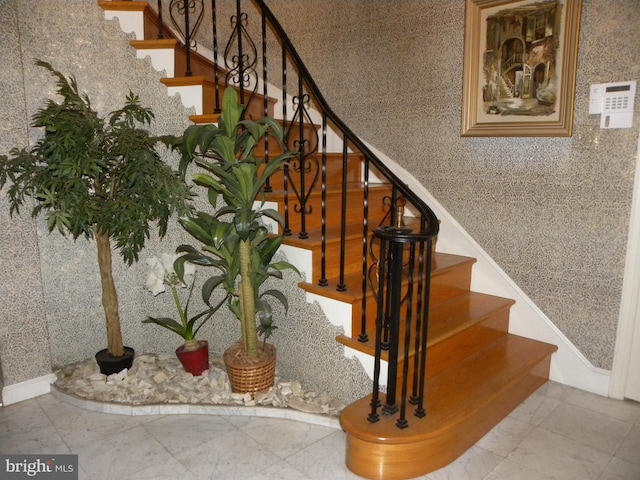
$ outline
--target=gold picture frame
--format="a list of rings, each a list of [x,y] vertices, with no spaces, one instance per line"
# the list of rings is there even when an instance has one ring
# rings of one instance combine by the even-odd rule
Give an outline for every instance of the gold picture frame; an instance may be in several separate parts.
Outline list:
[[[582,0],[466,0],[465,24],[462,121],[461,136],[572,136],[576,69]]]

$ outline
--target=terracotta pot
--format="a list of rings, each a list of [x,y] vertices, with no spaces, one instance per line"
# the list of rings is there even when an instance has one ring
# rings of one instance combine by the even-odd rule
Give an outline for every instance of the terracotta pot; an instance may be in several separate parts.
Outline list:
[[[133,348],[128,347],[124,347],[125,352],[123,356],[119,357],[115,357],[110,354],[106,348],[96,353],[95,358],[102,374],[107,375],[118,373],[126,368],[130,369],[133,363],[135,352]]]
[[[260,355],[258,359],[254,360],[246,358],[241,342],[238,342],[224,352],[223,358],[233,393],[249,393],[254,394],[259,391],[263,391],[267,390],[273,386],[275,381],[276,348],[273,345],[264,343],[260,346]]]
[[[208,342],[205,340],[198,341],[199,348],[187,352],[184,345],[177,348],[175,352],[184,369],[188,372],[195,376],[200,376],[202,372],[209,369],[209,355]]]

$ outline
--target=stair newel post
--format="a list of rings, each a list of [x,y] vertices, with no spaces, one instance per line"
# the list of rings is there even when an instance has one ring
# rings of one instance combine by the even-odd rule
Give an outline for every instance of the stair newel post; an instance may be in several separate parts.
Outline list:
[[[218,45],[217,22],[217,15],[216,0],[212,0],[212,25],[213,47],[214,92],[215,100],[214,113],[218,114],[221,113],[220,94],[219,61],[218,60]]]
[[[388,371],[386,403],[383,408],[386,414],[392,414],[398,411],[396,399],[398,364],[400,337],[400,314],[403,301],[402,294],[403,262],[404,242],[397,236],[410,233],[410,229],[400,229],[393,227],[382,228],[392,238],[388,256],[389,271],[387,287],[390,291],[389,298],[390,303],[388,310],[389,338]]]
[[[339,291],[343,292],[347,290],[345,282],[345,254],[347,213],[346,215],[347,203],[347,178],[348,141],[346,134],[343,137],[342,168],[342,179],[341,208],[340,233],[340,249],[339,272],[339,282],[336,289]]]
[[[368,421],[372,423],[379,421],[378,409],[381,404],[379,398],[382,345],[382,334],[386,320],[385,304],[384,299],[385,294],[386,272],[386,262],[382,260],[386,257],[387,241],[384,237],[380,237],[380,259],[378,266],[377,290],[374,294],[377,301],[376,318],[375,344],[374,361],[373,386],[371,406],[371,411],[368,416]]]
[[[369,207],[368,197],[369,189],[369,159],[366,155],[364,159],[363,182],[363,234],[362,267],[362,292],[366,292],[367,287],[368,269],[369,235],[368,227]],[[362,295],[361,322],[360,332],[358,336],[358,341],[364,343],[369,341],[367,330],[366,321],[366,303],[367,295]]]
[[[157,36],[158,39],[164,39],[164,35],[163,30],[164,30],[163,19],[162,0],[157,0],[158,22],[158,28],[159,28]]]
[[[326,228],[326,195],[327,173],[327,119],[326,114],[323,113],[322,118],[322,152],[321,175],[321,274],[318,282],[320,286],[327,286],[328,282],[326,276],[326,239],[327,235]]]

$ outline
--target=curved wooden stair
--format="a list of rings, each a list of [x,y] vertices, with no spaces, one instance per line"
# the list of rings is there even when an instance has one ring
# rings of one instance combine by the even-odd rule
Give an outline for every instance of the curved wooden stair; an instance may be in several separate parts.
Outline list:
[[[340,420],[347,437],[346,463],[355,474],[372,479],[406,479],[426,474],[450,463],[475,443],[548,379],[550,359],[557,347],[508,334],[511,300],[470,291],[473,258],[437,252],[432,265],[424,410],[426,414],[422,419],[409,412],[407,428],[397,428],[397,414],[381,415],[375,423],[368,421],[372,394],[344,408]],[[342,153],[327,153],[323,160],[326,169],[327,217],[323,236],[321,213],[322,201],[319,184],[313,188],[307,199],[310,213],[305,219],[305,232],[286,237],[284,245],[309,251],[312,258],[308,281],[299,285],[305,292],[347,305],[352,317],[344,319],[345,333],[336,339],[349,351],[371,356],[374,350],[372,340],[362,341],[359,335],[363,317],[371,339],[375,328],[375,304],[371,292],[362,291],[363,200],[362,155],[350,153],[344,163]],[[155,14],[145,1],[98,1],[100,6],[109,11],[136,11],[144,13],[144,40],[132,40],[130,45],[143,51],[158,49],[173,49],[176,68],[184,68],[183,55],[174,38],[157,40],[158,25]],[[212,109],[212,63],[198,55],[192,77],[169,76],[161,81],[169,87],[183,84],[202,85],[202,114],[191,117],[191,121],[207,123],[218,121]],[[390,185],[371,183],[369,189],[369,230],[389,221],[389,206],[385,201],[391,193]],[[264,194],[267,201],[276,202],[282,214],[288,213],[291,231],[298,232],[303,224],[293,208],[284,209],[283,178],[280,174],[271,180],[272,192]],[[337,263],[341,214],[339,203],[342,181],[349,185],[344,257],[350,260],[342,273]],[[264,99],[257,98],[254,115],[262,116]],[[409,352],[408,374],[413,375],[413,352]],[[321,272],[323,243],[326,247],[324,277]],[[269,115],[273,116],[274,101],[269,99]],[[278,153],[274,145],[269,145],[270,156]],[[363,295],[367,295],[365,315],[363,315]],[[317,171],[308,173],[310,185]],[[316,134],[307,129],[304,137]],[[299,171],[290,173],[295,180]]]

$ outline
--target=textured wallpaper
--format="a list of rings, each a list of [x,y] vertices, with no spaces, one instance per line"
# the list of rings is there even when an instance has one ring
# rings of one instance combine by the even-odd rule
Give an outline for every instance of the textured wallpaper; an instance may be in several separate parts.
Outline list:
[[[610,369],[612,364],[621,291],[640,116],[640,101],[636,97],[633,129],[598,130],[600,116],[588,115],[589,84],[640,79],[640,10],[638,0],[583,0],[575,103],[574,136],[567,138],[460,138],[464,25],[464,0],[269,0],[272,7],[335,112],[361,136],[404,167],[422,183],[595,366]],[[592,133],[599,133],[598,145],[587,141]]]
[[[143,104],[152,108],[156,116],[152,132],[180,135],[190,123],[187,116],[195,112],[184,108],[178,96],[168,97],[166,88],[159,81],[163,74],[154,71],[149,59],[139,60],[116,21],[105,21],[96,0],[0,0],[0,92],[4,100],[0,104],[0,154],[15,146],[25,146],[37,139],[38,131],[28,128],[29,119],[55,89],[55,78],[32,63],[35,58],[45,60],[66,75],[73,74],[101,115],[121,107],[129,90],[139,95]],[[9,217],[5,195],[0,198],[0,354],[5,386],[50,373],[52,368],[89,358],[107,345],[95,246],[93,242],[81,239],[75,242],[55,233],[49,234],[41,218],[32,221],[29,215]],[[307,304],[303,291],[296,286],[301,278],[291,273],[280,286],[290,298],[289,315],[281,312],[279,326],[273,342],[278,348],[277,373],[283,377],[299,379],[309,389],[329,391],[338,401],[351,402],[367,393],[372,385],[358,361],[345,359],[334,337],[342,332],[327,321],[318,305]],[[144,259],[173,251],[179,244],[192,242],[175,221],[162,241],[152,236],[140,256],[141,262],[127,269],[117,252],[113,257],[124,343],[139,352],[171,353],[183,343],[181,338],[159,327],[140,323],[147,315],[176,317],[175,307],[169,293],[154,297],[144,288],[147,272]],[[240,337],[237,320],[221,310],[198,334],[208,340],[213,354],[219,354]],[[176,166],[176,158],[166,153],[164,159]],[[199,272],[199,283],[207,277],[207,272]]]

